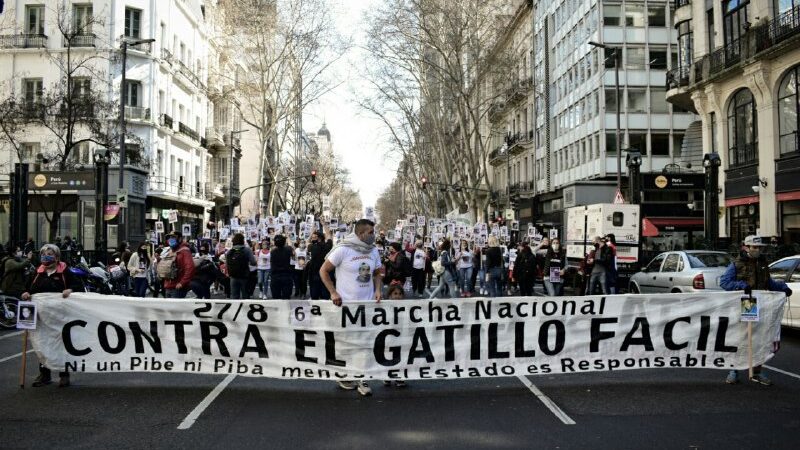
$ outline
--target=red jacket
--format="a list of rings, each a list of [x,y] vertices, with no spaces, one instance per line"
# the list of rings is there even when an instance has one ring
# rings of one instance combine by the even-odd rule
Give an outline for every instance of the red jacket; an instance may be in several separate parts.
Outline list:
[[[176,253],[176,264],[178,268],[178,278],[174,280],[164,280],[164,289],[177,289],[177,284],[181,284],[183,289],[189,289],[189,284],[194,275],[195,269],[191,251],[186,243],[181,243]]]

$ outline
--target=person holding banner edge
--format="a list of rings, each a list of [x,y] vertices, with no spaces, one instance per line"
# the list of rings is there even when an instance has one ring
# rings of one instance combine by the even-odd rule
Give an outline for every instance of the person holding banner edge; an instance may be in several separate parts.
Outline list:
[[[63,298],[67,298],[75,291],[82,291],[83,287],[80,280],[73,276],[64,262],[60,261],[61,253],[59,247],[53,244],[45,244],[40,251],[40,259],[41,263],[26,290],[21,296],[22,301],[30,301],[32,295],[40,293],[61,293]],[[40,363],[38,377],[33,381],[32,387],[40,387],[51,383],[51,370]],[[70,385],[70,380],[68,371],[62,371],[60,375],[59,387],[66,387]]]
[[[319,272],[322,281],[329,292],[332,302],[337,306],[341,306],[343,302],[368,300],[373,298],[379,303],[382,297],[382,266],[380,256],[375,244],[374,222],[367,219],[362,219],[356,222],[353,233],[337,243],[327,256]],[[339,381],[338,386],[343,389],[350,390],[357,389],[361,396],[370,396],[372,392],[368,384],[363,379],[358,381],[348,380]],[[329,274],[335,270],[336,285]]]
[[[761,254],[761,249],[767,245],[761,236],[750,235],[745,238],[744,245],[744,252],[732,263],[728,266],[725,272],[720,278],[720,286],[727,291],[743,290],[747,296],[752,296],[752,290],[783,291],[789,298],[792,294],[791,290],[783,281],[771,279],[769,272],[769,267],[766,257]],[[753,370],[753,375],[749,380],[769,387],[772,383],[764,374],[761,366],[755,366]],[[731,370],[726,378],[726,384],[738,384],[738,374],[736,370]]]

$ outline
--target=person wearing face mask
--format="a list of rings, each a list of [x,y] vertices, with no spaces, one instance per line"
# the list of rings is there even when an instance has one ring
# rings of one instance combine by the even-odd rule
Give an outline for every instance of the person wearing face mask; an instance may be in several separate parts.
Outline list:
[[[33,254],[24,255],[21,246],[15,246],[9,250],[9,255],[2,259],[0,263],[3,269],[3,276],[0,285],[0,289],[4,295],[16,298],[19,298],[26,289],[26,273],[32,266],[31,259]]]
[[[151,260],[148,253],[148,246],[146,242],[142,242],[137,248],[136,252],[132,254],[126,266],[129,275],[133,280],[133,286],[134,296],[142,298],[146,297],[147,287],[147,271],[150,270]]]
[[[406,279],[404,268],[406,265],[406,259],[407,259],[400,243],[396,242],[391,242],[388,247],[388,252],[387,256],[383,262],[385,269],[384,283],[386,287],[390,286],[393,283],[402,287],[405,283]]]
[[[766,241],[761,236],[749,235],[744,239],[744,252],[734,262],[729,265],[719,281],[721,287],[727,291],[735,291],[742,290],[746,295],[751,296],[753,290],[759,290],[780,291],[785,293],[788,298],[792,295],[791,289],[782,280],[773,280],[770,275],[768,262],[765,256],[761,253]],[[753,377],[749,379],[753,382],[768,386],[772,384],[762,370],[761,366],[753,367]],[[738,384],[738,372],[732,369],[726,378],[726,384]]]
[[[382,295],[382,265],[379,253],[375,245],[374,223],[366,219],[362,219],[356,222],[353,233],[340,241],[336,245],[327,256],[319,272],[321,278],[330,295],[332,302],[337,306],[341,306],[343,302],[362,301],[373,299],[380,302]],[[368,384],[363,379],[359,381],[345,380],[338,382],[340,388],[347,390],[357,389],[362,396],[370,396],[372,392]],[[335,271],[336,283],[330,277],[331,271]]]
[[[194,275],[195,269],[191,251],[187,243],[183,242],[180,234],[176,232],[168,236],[167,243],[169,247],[168,255],[174,256],[177,269],[177,275],[175,279],[164,279],[164,287],[167,294],[167,298],[185,298],[190,288],[190,283]]]
[[[523,242],[519,244],[517,257],[514,263],[513,277],[517,282],[519,286],[521,296],[532,296],[537,267],[537,262],[528,243]]]
[[[610,249],[603,238],[598,236],[594,241],[594,250],[591,251],[587,263],[592,266],[587,294],[592,296],[598,284],[600,285],[602,294],[609,294],[607,282],[607,275],[612,259]]]
[[[68,269],[67,264],[60,261],[60,248],[53,244],[45,244],[39,252],[41,265],[37,269],[26,290],[21,296],[22,300],[29,301],[32,295],[42,293],[60,293],[64,299],[68,298],[74,290],[80,292],[85,289],[78,278],[74,277]],[[31,386],[40,387],[51,383],[51,370],[40,364],[39,369],[39,375]],[[59,387],[69,386],[70,382],[68,371],[60,372],[60,377]]]
[[[552,240],[551,245],[545,257],[544,264],[543,279],[545,288],[549,296],[559,296],[563,295],[563,277],[565,272],[566,262],[566,251],[561,246],[560,239],[556,238]]]

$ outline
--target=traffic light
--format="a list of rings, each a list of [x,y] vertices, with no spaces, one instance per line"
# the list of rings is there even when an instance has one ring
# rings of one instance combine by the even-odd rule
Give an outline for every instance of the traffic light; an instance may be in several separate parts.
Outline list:
[[[314,184],[316,182],[316,178],[317,172],[316,170],[312,170],[311,173],[311,180]]]
[[[422,189],[425,190],[428,182],[427,177],[423,176],[421,179]]]

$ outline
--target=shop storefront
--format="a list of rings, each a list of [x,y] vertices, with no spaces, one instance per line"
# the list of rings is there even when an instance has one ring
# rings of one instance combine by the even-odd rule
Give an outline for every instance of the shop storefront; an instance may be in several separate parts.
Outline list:
[[[781,243],[785,245],[792,245],[800,242],[800,192],[791,192],[789,193],[781,193],[777,194],[776,199],[778,203],[779,229]]]
[[[726,199],[725,204],[728,219],[727,223],[729,232],[728,235],[732,244],[737,244],[743,242],[746,236],[756,234],[760,226],[759,195],[745,197],[732,199]]]
[[[705,176],[701,173],[644,173],[641,180],[642,196],[641,210],[643,221],[647,221],[647,225],[642,229],[648,231],[642,241],[642,252],[658,253],[663,251],[693,249],[704,246],[704,198]]]

